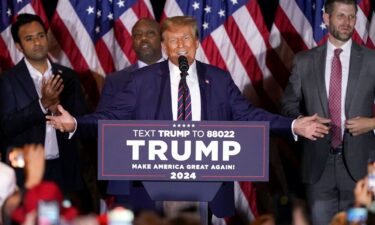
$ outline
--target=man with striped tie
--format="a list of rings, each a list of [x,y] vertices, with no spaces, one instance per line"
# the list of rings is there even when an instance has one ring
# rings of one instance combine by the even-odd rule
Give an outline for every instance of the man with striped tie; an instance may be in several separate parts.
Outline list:
[[[316,116],[301,118],[295,120],[270,113],[255,107],[244,98],[233,81],[229,73],[213,66],[195,60],[196,51],[199,45],[196,21],[193,17],[185,16],[167,18],[163,23],[161,29],[162,46],[168,56],[168,60],[138,70],[132,73],[131,78],[122,91],[113,102],[110,110],[77,118],[77,124],[74,118],[59,105],[58,109],[62,116],[52,117],[47,117],[56,129],[70,132],[76,129],[77,133],[85,132],[85,124],[96,124],[98,119],[159,120],[176,120],[181,119],[197,121],[204,120],[270,121],[271,132],[291,138],[293,133],[314,140],[322,137],[328,132],[328,128],[317,121],[329,122]],[[233,183],[226,183],[221,189],[213,201],[209,203],[211,211],[218,217],[228,216],[234,213],[234,204]],[[183,69],[187,72],[180,76]]]

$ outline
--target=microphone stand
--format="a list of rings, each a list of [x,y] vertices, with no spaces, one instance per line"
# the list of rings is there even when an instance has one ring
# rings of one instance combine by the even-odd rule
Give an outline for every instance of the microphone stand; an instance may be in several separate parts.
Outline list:
[[[182,100],[183,106],[182,115],[184,121],[185,119],[185,115],[186,117],[185,113],[186,103],[186,87],[187,85],[186,80],[186,76],[188,75],[187,71],[181,71],[180,75],[181,77],[182,86],[183,90],[183,95]]]
[[[183,91],[183,95],[182,104],[183,109],[182,112],[183,120],[185,120],[185,116],[186,100],[186,87],[187,89],[186,77],[188,74],[188,72],[187,72],[189,68],[188,61],[185,55],[180,55],[178,59],[179,67],[181,73],[180,73]]]

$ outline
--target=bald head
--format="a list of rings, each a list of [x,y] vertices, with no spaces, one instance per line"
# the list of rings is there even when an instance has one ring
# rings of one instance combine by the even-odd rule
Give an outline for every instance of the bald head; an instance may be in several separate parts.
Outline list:
[[[154,20],[146,18],[143,18],[136,22],[132,29],[132,43],[133,48],[137,55],[138,59],[150,65],[158,61],[162,57],[161,48],[160,25]]]

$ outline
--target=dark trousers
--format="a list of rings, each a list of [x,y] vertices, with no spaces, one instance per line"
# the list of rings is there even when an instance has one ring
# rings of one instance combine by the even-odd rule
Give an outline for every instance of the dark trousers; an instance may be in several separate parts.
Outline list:
[[[60,188],[63,192],[63,173],[62,168],[61,161],[58,157],[57,159],[47,160],[45,162],[45,170],[43,180],[46,181],[51,181],[56,183]]]
[[[327,160],[325,169],[321,177],[316,184],[307,184],[307,196],[311,210],[312,225],[325,225],[329,224],[334,215],[338,212],[347,209],[354,201],[354,193],[355,181],[351,177],[348,172],[343,159],[343,155],[341,154],[330,154]]]

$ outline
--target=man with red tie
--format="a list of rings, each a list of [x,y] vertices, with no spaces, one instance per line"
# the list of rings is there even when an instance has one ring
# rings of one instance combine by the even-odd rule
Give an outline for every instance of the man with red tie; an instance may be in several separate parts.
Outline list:
[[[325,4],[325,11],[323,17],[325,24],[328,28],[328,40],[326,44],[296,55],[291,77],[282,101],[282,110],[285,115],[296,118],[300,116],[312,115],[316,113],[320,116],[331,119],[330,134],[314,142],[303,138],[302,171],[302,179],[307,189],[307,196],[312,213],[313,225],[328,225],[336,212],[347,209],[354,199],[353,192],[356,181],[366,175],[367,160],[375,157],[375,139],[373,131],[375,127],[375,120],[372,109],[375,97],[375,69],[372,64],[375,60],[375,52],[357,44],[351,39],[356,21],[357,4],[355,0],[327,0]]]

